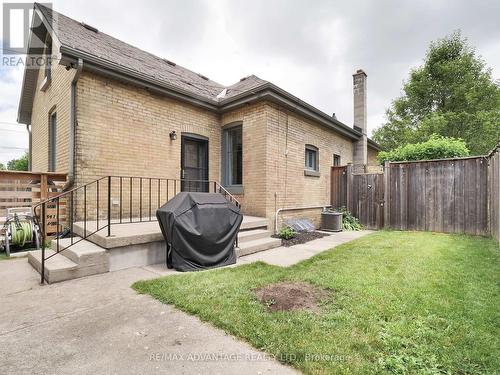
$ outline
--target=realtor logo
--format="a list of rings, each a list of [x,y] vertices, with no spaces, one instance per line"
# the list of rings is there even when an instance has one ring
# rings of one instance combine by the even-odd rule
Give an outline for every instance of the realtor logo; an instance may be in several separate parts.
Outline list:
[[[45,40],[41,40],[45,35],[36,31],[43,29],[40,17],[35,17],[35,21],[32,21],[34,14],[34,3],[3,3],[2,55],[23,55],[27,53],[28,45],[32,53],[37,54],[43,54]],[[52,3],[43,3],[42,5],[52,10]],[[33,30],[30,41],[30,29],[31,25]],[[32,26],[30,22],[34,22]]]

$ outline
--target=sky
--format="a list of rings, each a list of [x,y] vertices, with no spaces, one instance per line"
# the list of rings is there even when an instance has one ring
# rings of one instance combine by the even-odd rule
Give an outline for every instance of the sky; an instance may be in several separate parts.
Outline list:
[[[403,81],[407,78],[410,70],[422,64],[429,43],[460,29],[491,69],[494,79],[500,79],[500,1],[438,0],[403,1],[369,0],[332,1],[316,0],[189,0],[131,1],[125,0],[97,1],[53,1],[53,9],[72,18],[89,24],[108,34],[154,54],[166,58],[225,85],[229,85],[248,75],[254,74],[275,84],[329,114],[335,113],[339,120],[351,127],[353,119],[352,74],[361,67],[368,75],[368,127],[370,133],[384,123],[386,110],[393,99],[400,95]],[[0,164],[20,155],[28,146],[28,138],[24,125],[15,125],[23,73],[22,67],[6,67],[2,65],[0,69]]]

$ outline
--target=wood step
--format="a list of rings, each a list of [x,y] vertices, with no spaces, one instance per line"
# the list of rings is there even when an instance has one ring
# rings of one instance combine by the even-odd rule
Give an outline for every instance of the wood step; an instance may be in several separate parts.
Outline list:
[[[236,253],[238,257],[247,255],[258,252],[267,250],[281,246],[281,239],[277,238],[268,237],[266,238],[262,238],[246,242],[239,244],[239,248],[236,249]]]
[[[95,267],[101,266],[103,272],[107,272],[109,269],[109,255],[105,249],[89,241],[80,239],[82,237],[73,237],[73,245],[71,245],[71,238],[59,239],[59,250],[65,249],[60,253],[65,256],[80,266],[97,266]],[[51,244],[53,250],[57,250],[57,240],[52,240]]]
[[[240,231],[238,235],[238,242],[241,243],[247,242],[263,238],[268,238],[271,236],[271,232],[266,229],[251,229],[253,230]]]

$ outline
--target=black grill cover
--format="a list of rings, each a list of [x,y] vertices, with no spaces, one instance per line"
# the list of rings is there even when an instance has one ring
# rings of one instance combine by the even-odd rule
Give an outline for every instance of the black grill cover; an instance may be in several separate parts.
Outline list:
[[[182,271],[193,271],[223,266],[236,263],[236,255],[234,249],[235,240],[243,218],[236,206],[228,201],[219,193],[180,192],[155,212],[164,237],[167,243],[167,267]]]

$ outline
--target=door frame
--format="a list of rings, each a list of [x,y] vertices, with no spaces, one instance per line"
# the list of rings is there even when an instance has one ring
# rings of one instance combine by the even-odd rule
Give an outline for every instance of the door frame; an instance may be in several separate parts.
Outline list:
[[[181,191],[185,191],[185,184],[183,181],[183,176],[185,157],[185,141],[192,141],[196,142],[205,146],[205,157],[203,169],[205,169],[206,173],[206,178],[207,182],[204,190],[208,193],[209,185],[208,181],[209,179],[209,139],[204,136],[192,133],[181,133],[181,158],[180,171],[181,187]]]

